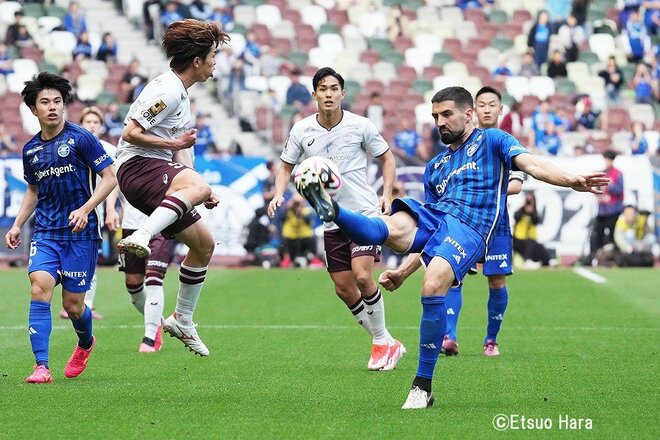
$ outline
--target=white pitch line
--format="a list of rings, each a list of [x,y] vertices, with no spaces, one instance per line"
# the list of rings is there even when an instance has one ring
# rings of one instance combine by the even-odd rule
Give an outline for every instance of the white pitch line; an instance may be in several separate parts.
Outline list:
[[[574,268],[573,270],[576,274],[585,278],[591,281],[599,284],[603,284],[607,281],[606,280],[605,278],[585,268],[581,267],[579,268]]]

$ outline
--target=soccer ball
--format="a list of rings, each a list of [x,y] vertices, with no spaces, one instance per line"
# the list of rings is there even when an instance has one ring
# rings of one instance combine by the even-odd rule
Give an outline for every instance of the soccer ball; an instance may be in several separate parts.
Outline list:
[[[294,182],[297,189],[299,189],[299,187],[303,172],[308,169],[312,169],[316,171],[324,188],[329,195],[333,196],[337,193],[341,186],[341,178],[339,170],[336,164],[331,160],[321,156],[311,156],[299,164],[294,176]]]

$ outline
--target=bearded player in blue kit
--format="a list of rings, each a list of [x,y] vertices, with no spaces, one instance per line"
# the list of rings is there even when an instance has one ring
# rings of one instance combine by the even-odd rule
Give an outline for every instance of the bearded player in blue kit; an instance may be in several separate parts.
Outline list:
[[[51,302],[55,287],[62,283],[62,304],[72,322],[79,341],[65,368],[65,376],[71,378],[80,375],[85,369],[96,340],[92,332],[92,310],[84,304],[85,294],[95,273],[98,250],[101,241],[99,217],[95,209],[108,195],[117,184],[113,161],[93,134],[79,126],[64,120],[64,106],[71,98],[71,86],[67,80],[57,75],[42,72],[26,82],[22,94],[24,102],[38,119],[41,130],[23,148],[24,177],[29,185],[13,225],[6,235],[7,248],[16,249],[21,243],[21,227],[35,213],[34,233],[30,245],[28,272],[31,285],[31,297],[28,328],[36,363],[33,373],[24,380],[29,383],[48,383],[53,381],[49,365],[49,342],[52,329]],[[102,178],[96,187],[96,173]]]
[[[432,115],[443,142],[451,147],[436,156],[428,163],[424,174],[425,204],[409,198],[395,200],[392,205],[392,216],[368,217],[341,207],[327,194],[314,170],[310,168],[303,170],[298,188],[324,221],[333,221],[356,244],[383,244],[398,252],[422,253],[420,259],[407,259],[406,264],[394,271],[385,271],[378,280],[389,290],[397,287],[423,263],[426,269],[421,291],[422,313],[420,327],[420,348],[417,373],[402,409],[420,409],[433,405],[432,380],[435,367],[446,331],[447,321],[445,295],[450,287],[458,285],[471,267],[483,259],[499,219],[503,213],[510,169],[520,170],[538,179],[557,186],[571,187],[575,190],[600,194],[600,187],[609,182],[602,172],[579,175],[568,174],[529,153],[515,138],[500,130],[477,129],[472,125],[473,101],[471,94],[463,87],[448,87],[437,92],[432,99]]]

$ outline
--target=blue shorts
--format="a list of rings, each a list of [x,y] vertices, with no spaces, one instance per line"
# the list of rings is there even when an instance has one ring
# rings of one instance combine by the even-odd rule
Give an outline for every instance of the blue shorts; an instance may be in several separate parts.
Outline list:
[[[417,200],[408,198],[394,200],[392,206],[392,213],[399,211],[406,211],[417,220],[418,231],[415,236],[413,244],[409,252],[414,253],[421,253],[423,264],[428,265],[434,257],[441,257],[449,263],[453,270],[456,281],[455,285],[459,285],[469,269],[484,257],[485,245],[483,238],[472,228],[451,215],[440,213],[435,213],[429,210]]]
[[[88,240],[60,241],[42,239],[31,242],[28,266],[28,274],[37,271],[46,271],[55,279],[57,284],[61,283],[64,290],[74,293],[85,293],[89,288],[90,283],[95,273],[98,255],[100,240]]]
[[[483,266],[483,273],[485,276],[500,275],[511,275],[513,271],[513,266],[512,261],[513,256],[512,247],[512,235],[496,235],[492,238]]]

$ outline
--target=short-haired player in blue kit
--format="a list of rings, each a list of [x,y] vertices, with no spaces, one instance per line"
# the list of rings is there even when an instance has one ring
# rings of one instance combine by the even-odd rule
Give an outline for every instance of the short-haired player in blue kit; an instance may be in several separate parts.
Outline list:
[[[28,271],[31,287],[31,297],[28,327],[32,349],[36,362],[33,373],[24,380],[29,383],[52,383],[52,376],[49,366],[49,342],[52,329],[51,302],[56,285],[62,283],[62,304],[72,322],[79,341],[65,368],[65,376],[71,378],[80,375],[85,369],[96,340],[92,333],[92,310],[84,304],[85,294],[95,273],[98,250],[101,240],[99,219],[95,209],[117,185],[114,162],[92,133],[77,125],[64,120],[64,106],[71,98],[71,86],[65,78],[42,71],[26,83],[22,92],[23,100],[38,119],[41,130],[23,148],[24,177],[29,185],[13,225],[6,235],[7,248],[16,249],[21,243],[21,228],[34,212],[35,217],[34,232],[30,245]],[[102,178],[96,186],[96,173]]]
[[[421,291],[422,313],[420,327],[420,347],[417,372],[403,409],[427,408],[433,404],[432,380],[435,367],[446,331],[447,319],[445,296],[450,287],[458,285],[471,267],[484,258],[499,219],[503,214],[510,169],[521,170],[540,180],[559,186],[570,187],[578,191],[601,194],[600,187],[609,182],[602,172],[579,175],[568,174],[529,153],[514,137],[500,130],[485,130],[472,126],[473,100],[469,92],[461,87],[448,87],[436,93],[432,99],[432,114],[443,141],[449,148],[432,159],[427,165],[424,173],[425,203],[407,198],[393,200],[391,216],[369,217],[340,207],[325,191],[315,170],[311,168],[304,169],[297,187],[324,221],[334,221],[351,240],[360,245],[383,244],[398,252],[421,253],[421,260],[408,258],[403,266],[393,271],[384,271],[379,280],[387,288],[396,288],[423,263],[426,268]]]
[[[489,296],[487,306],[487,325],[486,334],[483,345],[484,355],[491,357],[500,355],[497,338],[508,303],[508,294],[505,276],[512,275],[512,238],[508,212],[505,201],[504,212],[499,221],[488,249],[483,266],[483,273],[488,279]],[[498,119],[502,112],[501,92],[491,87],[487,86],[482,88],[475,94],[475,110],[480,129],[498,128]],[[442,350],[445,355],[449,356],[458,355],[457,332],[457,326],[462,303],[462,285],[450,288],[446,296],[447,320],[447,333],[443,341]],[[524,179],[524,173],[517,171],[511,171],[509,175],[509,181],[506,195],[512,195],[520,193]]]

